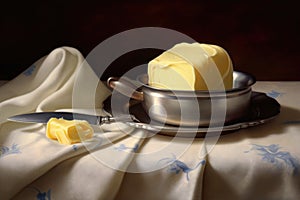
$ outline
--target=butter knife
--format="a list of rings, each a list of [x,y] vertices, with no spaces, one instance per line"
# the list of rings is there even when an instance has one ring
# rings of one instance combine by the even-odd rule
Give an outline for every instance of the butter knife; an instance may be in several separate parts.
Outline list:
[[[95,125],[99,125],[107,123],[116,122],[132,122],[138,120],[132,115],[127,115],[123,114],[116,117],[106,116],[101,116],[84,114],[80,113],[64,112],[36,112],[32,113],[29,113],[12,116],[7,119],[10,121],[28,123],[41,123],[45,124],[52,118],[62,118],[68,120],[85,120],[91,124]]]

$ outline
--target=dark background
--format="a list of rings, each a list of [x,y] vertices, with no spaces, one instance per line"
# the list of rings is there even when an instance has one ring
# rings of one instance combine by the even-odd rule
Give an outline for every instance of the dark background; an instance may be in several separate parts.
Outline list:
[[[246,71],[256,76],[257,80],[300,80],[299,47],[300,26],[299,8],[291,1],[231,1],[227,0],[217,1],[180,1],[176,0],[170,1],[114,1],[110,2],[94,1],[65,1],[14,1],[1,5],[0,32],[1,47],[0,66],[0,80],[10,80],[20,73],[41,57],[48,54],[55,48],[63,46],[70,46],[78,49],[85,57],[96,46],[104,40],[116,34],[129,29],[150,26],[169,28],[185,34],[202,43],[216,44],[223,47],[229,52],[234,63],[235,70]],[[120,73],[124,68],[121,62],[133,63],[142,57],[133,53],[129,58],[121,59],[109,68],[108,76]],[[144,57],[146,61],[156,55],[150,53]]]

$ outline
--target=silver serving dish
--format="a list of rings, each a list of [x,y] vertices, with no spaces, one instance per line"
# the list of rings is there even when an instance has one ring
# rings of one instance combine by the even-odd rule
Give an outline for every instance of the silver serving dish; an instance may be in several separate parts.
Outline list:
[[[256,81],[252,75],[246,73],[234,71],[233,78],[233,87],[231,90],[221,91],[193,91],[173,90],[157,89],[148,85],[147,75],[140,75],[137,79],[141,87],[137,88],[135,84],[127,79],[120,79],[112,77],[108,79],[107,84],[112,88],[128,96],[141,102],[144,110],[150,117],[152,119],[165,124],[185,126],[190,127],[213,126],[218,126],[236,121],[243,117],[249,111],[252,90],[251,87]]]
[[[268,96],[264,93],[253,91],[251,95],[251,102],[249,110],[243,117],[235,121],[230,122],[220,126],[205,126],[201,127],[183,126],[170,125],[162,123],[152,120],[144,110],[141,101],[137,101],[132,99],[128,102],[125,96],[118,93],[113,94],[103,102],[103,109],[107,112],[114,116],[118,116],[127,115],[134,116],[135,119],[125,122],[128,125],[132,127],[147,130],[148,136],[151,136],[157,134],[175,137],[195,137],[218,136],[221,130],[221,134],[225,134],[232,133],[240,129],[250,128],[251,127],[266,123],[274,119],[280,112],[280,104],[274,99]],[[116,111],[112,112],[113,108]],[[115,103],[117,105],[112,105]]]

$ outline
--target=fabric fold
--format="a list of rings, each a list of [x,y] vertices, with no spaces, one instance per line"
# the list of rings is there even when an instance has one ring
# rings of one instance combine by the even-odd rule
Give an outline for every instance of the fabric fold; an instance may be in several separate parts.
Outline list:
[[[88,84],[92,84],[101,89],[91,96],[96,97],[97,105],[93,103],[94,109],[101,109],[102,103],[110,93],[110,92],[98,78],[93,71],[85,61],[81,53],[76,49],[69,47],[62,47],[53,50],[47,55],[37,61],[21,74],[4,85],[0,87],[0,164],[0,190],[1,198],[6,199],[11,199],[25,187],[42,176],[58,164],[73,157],[87,153],[88,149],[92,149],[98,142],[97,138],[84,144],[80,143],[68,146],[59,144],[55,141],[52,141],[45,136],[45,126],[40,124],[25,124],[6,121],[7,117],[18,114],[31,112],[52,111],[63,109],[73,110],[73,94],[75,89],[75,85],[82,84],[77,82],[78,76]],[[121,137],[123,133],[114,131],[109,137],[112,141]],[[80,94],[82,91],[75,91]],[[83,99],[87,97],[82,95]],[[76,106],[80,107],[81,103]]]
[[[83,59],[82,55],[75,49],[68,47],[62,47],[54,50],[47,56],[39,60],[17,77],[0,88],[1,99],[3,99],[0,104],[0,113],[1,111],[0,123],[5,121],[9,116],[17,114],[35,111],[39,104],[50,95],[54,93],[62,87],[68,82],[71,75],[75,73],[76,69],[80,66]]]

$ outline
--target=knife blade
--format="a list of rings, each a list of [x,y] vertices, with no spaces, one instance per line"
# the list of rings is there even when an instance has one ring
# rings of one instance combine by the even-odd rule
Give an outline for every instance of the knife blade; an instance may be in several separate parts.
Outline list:
[[[10,121],[28,123],[41,123],[45,124],[52,118],[62,118],[68,120],[85,120],[91,124],[96,125],[100,125],[105,123],[118,122],[136,121],[135,117],[131,115],[121,115],[117,117],[91,115],[79,113],[65,112],[35,112],[33,113],[29,113],[12,116],[7,119]]]

